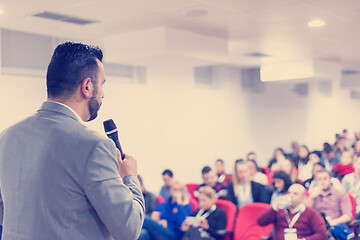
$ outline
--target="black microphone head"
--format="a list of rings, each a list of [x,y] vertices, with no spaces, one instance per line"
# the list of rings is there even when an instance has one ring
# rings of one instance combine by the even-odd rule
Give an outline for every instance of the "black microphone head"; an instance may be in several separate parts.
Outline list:
[[[105,131],[107,135],[109,135],[113,133],[117,132],[117,128],[113,120],[112,119],[108,119],[110,120],[107,120],[103,122],[104,128]]]

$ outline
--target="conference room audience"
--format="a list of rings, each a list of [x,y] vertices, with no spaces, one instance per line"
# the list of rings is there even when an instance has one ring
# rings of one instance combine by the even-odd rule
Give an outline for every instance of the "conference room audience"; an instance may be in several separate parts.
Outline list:
[[[157,206],[155,210],[151,215],[151,218],[147,217],[145,218],[142,230],[140,235],[139,240],[156,240],[181,239],[182,235],[181,226],[186,217],[191,215],[192,207],[189,201],[185,185],[177,181],[172,181],[170,189],[171,194],[167,201]]]
[[[291,153],[288,154],[288,157],[294,161],[294,160],[298,158],[298,154],[299,144],[297,141],[292,141],[291,144]]]
[[[271,193],[270,189],[259,183],[252,181],[251,178],[249,166],[247,162],[241,159],[235,161],[233,181],[228,187],[227,197],[226,199],[232,202],[239,208],[247,203],[257,202],[270,203]]]
[[[341,180],[344,176],[350,173],[354,172],[353,163],[352,165],[353,157],[353,156],[351,152],[349,151],[344,151],[341,156],[340,162],[334,166],[332,170],[334,174],[335,177]]]
[[[169,169],[165,169],[162,174],[162,176],[164,184],[161,188],[159,195],[164,198],[165,202],[166,201],[170,198],[171,194],[171,190],[170,192],[172,182],[173,182],[174,177],[173,172]]]
[[[312,177],[304,182],[303,184],[305,188],[311,191],[317,187],[318,186],[315,180],[315,174],[320,171],[326,170],[324,165],[321,163],[315,163],[312,172]],[[331,178],[331,185],[337,190],[341,192],[344,192],[344,188],[339,179],[332,177]]]
[[[247,160],[247,162],[249,166],[250,170],[250,174],[253,181],[261,184],[266,185],[269,183],[268,178],[265,174],[260,171],[260,169],[257,164],[255,160]]]
[[[292,182],[290,176],[283,171],[277,171],[273,176],[273,182],[274,190],[272,194],[270,204],[274,204],[278,198],[287,194],[289,188],[292,184]]]
[[[335,152],[333,148],[330,144],[326,142],[326,143],[323,144],[323,148],[321,157],[321,161],[324,165],[326,170],[329,171],[331,171],[333,166],[334,166],[341,161],[340,160],[341,155]]]
[[[353,154],[355,157],[360,156],[360,140],[356,140],[358,141],[355,141],[353,149]]]
[[[307,203],[309,207],[312,207],[318,211],[324,213],[326,217],[327,222],[332,226],[341,224],[345,224],[352,220],[352,207],[349,195],[343,192],[336,190],[331,184],[331,175],[327,170],[322,170],[315,173],[315,180],[318,186],[310,191],[309,190],[310,195]]]
[[[224,161],[221,159],[217,159],[215,162],[216,175],[218,176],[218,182],[222,183],[225,187],[229,185],[230,184],[232,180],[232,176],[231,174],[227,174],[225,171]]]
[[[186,218],[181,227],[181,231],[186,232],[184,235],[183,240],[199,239],[194,237],[201,235],[204,238],[212,238],[217,240],[221,240],[222,236],[218,231],[225,230],[226,224],[226,215],[224,209],[218,208],[215,204],[217,197],[216,192],[212,188],[208,186],[204,186],[199,189],[199,198],[198,196],[199,204],[199,210],[198,210],[192,214],[193,218]]]
[[[145,203],[145,214],[148,216],[152,215],[151,214],[155,209],[157,205],[157,201],[156,196],[152,193],[146,190],[144,185],[142,177],[139,175],[137,176],[139,181],[142,193],[144,197]]]
[[[294,184],[290,186],[288,196],[283,196],[277,199],[272,208],[264,212],[259,216],[257,221],[260,226],[265,226],[270,224],[274,224],[274,234],[272,239],[276,240],[293,239],[320,240],[327,239],[327,232],[324,220],[318,212],[312,208],[306,207],[305,202],[306,196],[304,187],[299,184]],[[292,238],[285,238],[285,232],[290,228],[296,229],[296,236]],[[287,206],[282,206],[285,198],[290,196],[291,200],[290,204]]]
[[[320,162],[321,152],[317,151],[314,151],[309,154],[309,155],[307,164],[303,165],[298,171],[298,179],[302,182],[303,182],[311,178],[314,165],[315,164]]]
[[[283,171],[290,176],[291,180],[293,183],[297,183],[299,182],[298,177],[298,173],[297,169],[294,164],[292,160],[288,159],[284,159],[281,163],[278,163],[278,171]]]
[[[208,166],[203,167],[203,168],[201,172],[202,174],[203,183],[200,185],[198,187],[195,192],[195,196],[198,197],[199,192],[198,192],[201,187],[208,186],[214,189],[219,199],[225,199],[227,194],[227,190],[225,186],[222,183],[218,182],[218,178],[215,172]]]
[[[286,155],[283,149],[281,148],[276,148],[274,152],[273,158],[269,161],[268,166],[268,167],[271,171],[275,171],[278,170],[278,166],[284,159],[285,161]]]
[[[309,154],[310,152],[307,146],[305,145],[300,145],[298,149],[298,157],[293,161],[296,168],[298,168],[299,172],[301,171],[301,168],[307,164],[309,160]]]
[[[360,219],[360,156],[359,156],[354,159],[353,165],[354,169],[354,172],[349,174],[345,175],[342,181],[343,186],[346,192],[348,192],[352,194],[352,196],[356,198],[356,219]]]

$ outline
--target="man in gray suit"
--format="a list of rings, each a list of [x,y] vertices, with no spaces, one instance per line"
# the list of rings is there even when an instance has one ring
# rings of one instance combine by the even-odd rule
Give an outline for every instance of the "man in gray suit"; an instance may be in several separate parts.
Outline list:
[[[127,155],[123,161],[113,142],[84,126],[81,122],[93,120],[96,116],[104,96],[103,87],[105,76],[102,62],[102,53],[99,48],[77,43],[68,42],[58,46],[55,50],[47,70],[47,85],[48,99],[34,115],[8,128],[0,136],[0,222],[3,227],[3,240],[87,240],[116,239],[133,240],[138,238],[144,218],[144,202],[137,176],[137,164],[135,159]]]

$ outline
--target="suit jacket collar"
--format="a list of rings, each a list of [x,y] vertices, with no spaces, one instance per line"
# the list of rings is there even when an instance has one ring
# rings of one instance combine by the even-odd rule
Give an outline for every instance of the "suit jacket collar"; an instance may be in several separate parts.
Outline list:
[[[67,106],[56,102],[50,101],[45,101],[42,105],[38,111],[39,112],[43,111],[47,111],[65,115],[75,120],[76,121],[80,122],[80,120],[72,110]]]

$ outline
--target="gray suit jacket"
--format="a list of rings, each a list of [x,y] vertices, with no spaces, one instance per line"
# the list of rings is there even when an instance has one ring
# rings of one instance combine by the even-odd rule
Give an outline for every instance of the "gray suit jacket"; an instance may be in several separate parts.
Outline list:
[[[119,166],[117,162],[115,145],[111,140],[96,133],[80,123],[74,113],[64,106],[53,102],[45,102],[36,114],[14,125],[3,132],[0,137],[0,222],[3,227],[3,239],[20,240],[89,240],[116,239],[133,240],[138,238],[144,218],[144,199],[136,176],[126,176],[122,180],[118,172]]]

